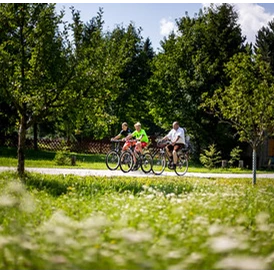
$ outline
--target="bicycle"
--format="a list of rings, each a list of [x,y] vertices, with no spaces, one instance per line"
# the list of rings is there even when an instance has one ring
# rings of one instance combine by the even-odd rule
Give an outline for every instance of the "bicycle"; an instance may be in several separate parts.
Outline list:
[[[178,176],[182,176],[185,175],[188,169],[188,148],[183,148],[181,149],[177,152],[178,160],[177,164],[175,168],[172,167],[173,161],[174,160],[170,158],[165,148],[168,145],[172,143],[170,141],[166,142],[163,142],[159,141],[158,143],[157,141],[157,146],[159,149],[154,153],[153,158],[153,165],[152,170],[155,175],[161,175],[164,171],[167,166],[169,169],[173,169]]]
[[[121,140],[112,140],[110,141],[114,143],[114,148],[113,148],[107,153],[106,158],[106,165],[108,168],[108,169],[113,171],[117,169],[119,167],[120,161],[120,157],[122,149],[120,143],[125,142]]]
[[[124,173],[128,173],[129,171],[133,171],[138,170],[140,166],[142,170],[145,173],[149,173],[152,169],[153,161],[152,156],[150,152],[146,152],[142,154],[139,152],[135,151],[135,148],[136,140],[132,140],[128,141],[130,144],[130,148],[126,151],[122,152],[122,153],[120,157],[120,168]],[[136,162],[134,164],[134,157],[136,158]]]

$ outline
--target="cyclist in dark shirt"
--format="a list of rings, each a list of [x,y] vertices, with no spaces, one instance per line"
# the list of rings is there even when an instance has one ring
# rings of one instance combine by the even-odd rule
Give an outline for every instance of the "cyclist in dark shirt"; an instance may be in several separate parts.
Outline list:
[[[122,129],[118,135],[113,138],[110,139],[113,140],[117,140],[122,138],[124,140],[128,135],[132,133],[131,129],[129,128],[127,123],[125,122],[123,123],[122,124]],[[127,148],[126,144],[125,143],[122,149],[122,150],[126,150]]]

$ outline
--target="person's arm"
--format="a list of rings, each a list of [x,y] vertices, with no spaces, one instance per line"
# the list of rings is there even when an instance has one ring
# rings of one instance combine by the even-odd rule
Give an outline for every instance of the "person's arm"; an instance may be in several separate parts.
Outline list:
[[[113,140],[117,140],[121,138],[121,134],[118,134],[118,135],[110,139]]]
[[[171,137],[171,130],[162,140],[162,141],[169,140]]]
[[[141,141],[144,135],[145,134],[141,134],[141,136],[135,140],[140,141]]]
[[[173,147],[179,139],[180,137],[180,135],[177,135],[175,141],[172,142]]]
[[[123,139],[126,140],[126,141],[132,138],[133,137],[133,133],[131,134],[130,134]]]
[[[181,137],[183,141],[184,139],[184,138],[183,134],[184,136],[184,132],[185,131],[181,130],[176,134],[176,138],[175,141],[171,144],[174,146],[176,144],[180,137]]]

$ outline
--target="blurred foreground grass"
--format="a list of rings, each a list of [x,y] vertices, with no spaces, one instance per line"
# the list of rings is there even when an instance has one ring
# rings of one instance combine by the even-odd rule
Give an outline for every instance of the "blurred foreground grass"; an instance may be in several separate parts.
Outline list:
[[[19,181],[14,173],[0,173],[0,269],[274,269],[274,180],[258,179],[258,184],[254,187],[248,179],[150,178],[111,178],[97,177],[55,176],[36,174],[27,174],[24,185]]]

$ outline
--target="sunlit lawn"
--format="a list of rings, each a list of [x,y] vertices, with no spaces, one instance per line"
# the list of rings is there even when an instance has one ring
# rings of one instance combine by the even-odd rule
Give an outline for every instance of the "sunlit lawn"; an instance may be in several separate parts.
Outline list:
[[[60,166],[55,163],[54,158],[56,154],[55,152],[44,151],[40,151],[28,150],[26,153],[26,159],[25,163],[26,167],[57,168],[69,168],[92,169],[107,169],[105,162],[105,154],[76,154],[76,166],[64,165]],[[188,172],[207,173],[234,173],[247,174],[252,172],[248,169],[232,168],[220,168],[208,169],[200,165],[198,165],[190,161],[189,166]],[[16,150],[13,148],[6,148],[0,147],[0,166],[16,167],[17,163]],[[273,170],[265,171],[257,171],[260,173],[274,172]],[[165,171],[175,172],[166,168]]]
[[[273,180],[259,179],[255,188],[248,179],[208,179],[186,178],[109,178],[99,177],[53,176],[28,173],[23,186],[13,173],[0,173],[0,269],[164,269],[274,269],[274,185]]]

